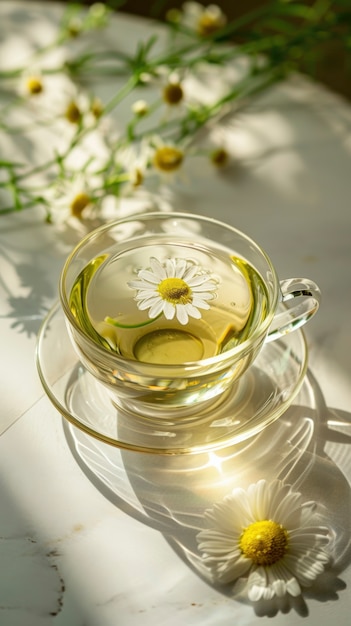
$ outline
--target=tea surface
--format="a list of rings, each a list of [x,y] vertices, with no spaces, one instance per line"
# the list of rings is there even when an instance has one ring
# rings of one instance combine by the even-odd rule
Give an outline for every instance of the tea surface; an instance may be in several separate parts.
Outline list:
[[[266,288],[262,279],[255,269],[244,260],[222,249],[189,241],[159,243],[155,237],[150,236],[137,248],[120,250],[119,246],[110,248],[90,262],[79,275],[71,291],[70,307],[79,324],[92,339],[107,349],[129,359],[158,364],[179,364],[209,358],[228,350],[245,340],[264,319],[267,311],[267,299]]]

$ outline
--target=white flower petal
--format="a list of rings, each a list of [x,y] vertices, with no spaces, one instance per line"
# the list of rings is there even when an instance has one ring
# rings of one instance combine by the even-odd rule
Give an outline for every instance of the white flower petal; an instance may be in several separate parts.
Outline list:
[[[194,264],[190,264],[187,268],[183,275],[181,276],[185,282],[186,282],[191,286],[190,284],[191,280],[198,270],[199,268]]]
[[[176,263],[175,273],[175,277],[181,278],[187,282],[187,281],[184,275],[186,270],[186,266],[187,266],[185,259],[178,259]]]
[[[317,572],[313,571],[304,564],[297,559],[287,557],[284,560],[284,564],[286,568],[290,573],[290,577],[294,576],[301,586],[307,587],[312,584],[312,583],[317,577],[320,574],[324,571],[324,566]]]
[[[218,287],[218,285],[212,282],[208,281],[201,284],[192,286],[189,282],[189,285],[193,292],[197,293],[206,292],[210,292],[215,291]]]
[[[152,271],[157,279],[157,283],[166,278],[167,278],[167,274],[165,269],[159,261],[159,260],[154,257],[150,257],[150,263]]]
[[[206,284],[209,288],[213,288],[214,284],[214,283],[208,280],[208,276],[206,275],[195,275],[195,276],[191,278],[186,281],[192,289],[194,289],[201,286],[202,289],[206,289]]]
[[[152,305],[149,312],[149,317],[152,318],[156,317],[162,312],[164,307],[164,303],[161,299],[157,299]]]
[[[175,305],[176,311],[176,316],[180,324],[185,325],[188,323],[188,316],[187,311],[185,306],[181,304],[177,304]]]
[[[216,570],[218,579],[221,583],[226,584],[234,581],[241,577],[246,575],[250,571],[251,565],[250,560],[241,557],[235,560],[231,560],[223,565],[219,568],[215,568],[215,572]]]
[[[267,589],[267,577],[265,569],[261,567],[253,570],[250,574],[248,580],[248,596],[250,600],[255,602],[263,598]],[[273,591],[268,588],[270,597],[273,597]],[[270,599],[268,596],[264,599]]]
[[[214,532],[213,530],[209,530],[207,535],[206,531],[200,532],[197,537],[199,544],[199,549],[203,550],[210,558],[214,560],[223,557],[231,558],[234,552],[240,555],[241,553],[239,549],[239,539],[236,544],[238,548],[233,548],[235,544],[229,535],[226,542],[222,534],[219,534],[216,538],[216,536],[209,534]]]
[[[328,543],[330,539],[329,538],[329,530],[327,527],[319,526],[308,526],[290,530],[290,538],[297,541],[302,542],[307,542],[311,543],[311,535],[315,538],[322,543]]]
[[[274,572],[275,579],[272,583],[272,587],[278,597],[282,597],[285,593],[289,593],[294,596],[300,595],[301,589],[296,578],[287,567],[285,560],[278,562],[271,568]]]
[[[196,299],[207,300],[211,300],[215,297],[214,296],[212,293],[199,291],[200,292],[194,291],[192,289],[193,296],[193,300]]]
[[[140,302],[138,302],[138,308],[141,310],[145,310],[148,308],[152,307],[155,303],[159,301],[159,299],[157,298],[151,297],[149,298],[144,300]]]
[[[137,295],[135,297],[136,300],[142,300],[154,297],[158,299],[160,298],[159,294],[157,292],[154,288],[149,288],[151,289],[146,289],[138,291]]]
[[[172,259],[167,259],[166,262],[166,268],[165,266],[167,277],[172,278],[174,278],[176,274],[176,268],[175,264]]]
[[[140,278],[144,281],[153,285],[158,285],[160,281],[160,278],[154,273],[149,270],[141,270],[139,273],[139,278]],[[143,287],[145,288],[147,285],[146,286],[144,282]]]
[[[193,297],[192,303],[194,307],[206,310],[208,310],[210,309],[210,305],[206,302],[203,301],[203,300]]]
[[[272,501],[270,507],[271,513],[275,515],[276,519],[280,519],[288,528],[293,524],[298,524],[300,520],[301,516],[301,506],[302,498],[300,493],[289,493],[279,502]],[[279,493],[278,498],[279,500]]]
[[[286,593],[286,582],[281,579],[276,579],[272,584],[272,589],[274,593],[277,597],[283,597]]]
[[[294,597],[301,595],[301,588],[296,578],[292,576],[286,583],[286,590],[288,593]]]
[[[270,519],[271,517],[269,514],[269,490],[267,493],[267,484],[265,480],[261,480],[254,484],[250,485],[248,491],[251,504],[251,509],[254,520],[261,520]],[[272,487],[272,491],[274,493],[275,485],[273,482]]]
[[[241,533],[242,528],[254,521],[251,510],[250,503],[247,492],[240,488],[236,488],[231,495],[224,498],[223,506],[225,506],[230,513],[230,517],[232,528],[235,524],[235,529],[240,528]],[[228,517],[228,511],[227,513],[227,519]]]
[[[166,318],[166,319],[171,320],[174,318],[176,311],[176,309],[174,305],[166,301],[163,301],[163,311]]]
[[[185,305],[186,313],[191,317],[196,318],[194,319],[199,319],[201,318],[201,314],[196,307],[189,303]]]
[[[140,280],[132,280],[134,281],[130,281],[126,284],[130,287],[134,289],[140,290],[141,289],[155,289],[155,288],[154,284],[149,284],[144,281]]]

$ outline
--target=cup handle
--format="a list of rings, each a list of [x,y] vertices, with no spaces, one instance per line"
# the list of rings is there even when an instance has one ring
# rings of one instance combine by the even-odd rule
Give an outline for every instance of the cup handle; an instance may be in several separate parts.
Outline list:
[[[266,339],[267,342],[277,339],[303,326],[318,310],[320,301],[321,293],[319,287],[312,280],[301,278],[292,278],[280,281],[281,295],[281,302],[287,305],[285,310],[277,313],[274,317]]]

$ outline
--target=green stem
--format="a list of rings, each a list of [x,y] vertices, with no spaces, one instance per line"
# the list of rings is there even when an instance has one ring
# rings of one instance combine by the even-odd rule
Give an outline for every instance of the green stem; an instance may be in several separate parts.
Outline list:
[[[132,75],[127,82],[117,93],[107,104],[104,108],[103,115],[105,115],[109,113],[136,87],[140,80],[139,75]]]
[[[115,327],[125,329],[134,329],[143,327],[148,325],[152,323],[158,319],[162,314],[161,312],[157,317],[149,319],[141,323],[135,324],[123,324],[119,322],[114,318],[108,317],[110,316],[105,317],[104,321],[109,324]]]

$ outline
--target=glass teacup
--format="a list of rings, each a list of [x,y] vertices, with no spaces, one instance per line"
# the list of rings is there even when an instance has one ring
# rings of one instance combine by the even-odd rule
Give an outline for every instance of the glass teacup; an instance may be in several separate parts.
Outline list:
[[[235,382],[253,362],[265,342],[277,339],[306,323],[318,309],[320,294],[317,284],[307,279],[291,279],[280,281],[269,257],[254,241],[236,229],[217,220],[196,215],[177,213],[147,213],[104,225],[85,237],[67,259],[60,279],[60,298],[72,342],[81,362],[109,391],[114,404],[140,414],[169,413],[176,409],[195,410],[233,388]]]

